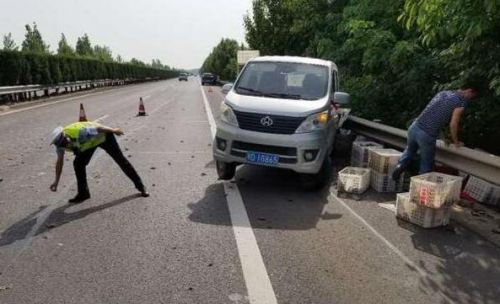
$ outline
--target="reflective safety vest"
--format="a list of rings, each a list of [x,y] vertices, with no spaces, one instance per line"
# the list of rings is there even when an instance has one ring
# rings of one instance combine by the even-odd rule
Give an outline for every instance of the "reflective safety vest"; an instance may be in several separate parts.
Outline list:
[[[101,126],[100,124],[93,122],[78,122],[71,124],[64,127],[63,132],[67,137],[69,137],[73,145],[73,148],[77,150],[78,152],[82,152],[92,148],[96,147],[104,142],[106,138],[105,134],[101,133],[94,135],[82,140],[80,137],[80,133],[82,129],[89,128],[96,128]]]

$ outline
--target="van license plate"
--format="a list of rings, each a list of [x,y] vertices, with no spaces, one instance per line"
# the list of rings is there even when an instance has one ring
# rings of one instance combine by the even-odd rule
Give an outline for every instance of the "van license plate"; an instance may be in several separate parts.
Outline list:
[[[252,152],[247,152],[246,158],[249,162],[253,163],[269,165],[275,165],[279,163],[279,156],[277,155],[264,153]]]

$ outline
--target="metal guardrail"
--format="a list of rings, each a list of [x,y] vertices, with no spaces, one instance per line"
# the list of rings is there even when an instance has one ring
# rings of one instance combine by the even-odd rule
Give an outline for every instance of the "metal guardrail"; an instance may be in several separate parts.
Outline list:
[[[437,140],[436,160],[441,163],[498,185],[500,185],[500,157],[484,152],[463,147],[458,148],[451,146],[447,146],[442,140]],[[404,149],[407,141],[407,131],[371,121],[354,116],[350,116],[345,126],[359,134],[366,136],[387,144]]]
[[[124,80],[120,80],[102,79],[104,80],[82,81],[62,83],[47,85],[36,85],[14,86],[8,86],[0,87],[0,95],[5,95],[23,93],[36,91],[40,91],[60,88],[80,86],[113,83],[122,81]]]

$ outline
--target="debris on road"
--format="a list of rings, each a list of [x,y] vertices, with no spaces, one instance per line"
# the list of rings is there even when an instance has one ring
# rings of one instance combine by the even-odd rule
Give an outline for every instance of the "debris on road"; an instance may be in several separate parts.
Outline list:
[[[193,155],[190,157],[193,159],[196,157]]]
[[[130,158],[133,156],[129,154],[129,155],[126,156]]]
[[[152,184],[152,187],[155,187],[156,185],[157,184]]]
[[[208,267],[212,267],[213,265],[213,263],[209,263],[208,266]]]
[[[168,162],[168,165],[171,166],[171,162]]]
[[[494,228],[496,229],[492,229],[492,232],[496,234],[500,234],[500,228]]]
[[[191,287],[189,287],[188,290],[191,291],[194,289]]]
[[[182,140],[180,140],[180,143],[184,143],[184,141]]]
[[[258,220],[261,221],[266,221],[266,218],[262,217],[259,217]]]
[[[152,170],[155,170],[157,168],[153,166],[149,168]]]
[[[48,224],[46,224],[46,226],[48,229],[52,229],[56,227],[56,224],[52,223]]]
[[[3,178],[0,178],[0,182],[3,182]]]
[[[5,286],[0,286],[0,291],[4,291],[7,290],[12,289],[12,285],[3,285]]]
[[[201,176],[206,176],[208,174],[204,173],[201,173]]]

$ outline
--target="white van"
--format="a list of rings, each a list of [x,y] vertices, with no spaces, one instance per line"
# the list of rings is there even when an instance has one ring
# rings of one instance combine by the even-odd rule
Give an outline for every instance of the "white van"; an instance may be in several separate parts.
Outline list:
[[[340,106],[348,103],[349,95],[338,91],[338,68],[333,62],[311,58],[279,56],[267,56],[252,59],[247,63],[233,86],[227,84],[222,91],[228,93],[221,105],[221,114],[217,121],[217,130],[213,148],[213,152],[219,177],[225,180],[232,179],[237,165],[247,164],[274,167],[292,170],[301,174],[304,186],[309,189],[321,187],[327,179],[331,167],[330,156],[343,111]]]

